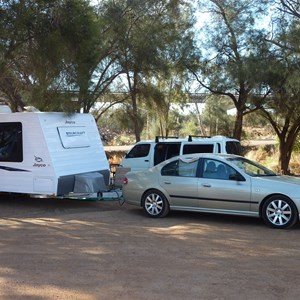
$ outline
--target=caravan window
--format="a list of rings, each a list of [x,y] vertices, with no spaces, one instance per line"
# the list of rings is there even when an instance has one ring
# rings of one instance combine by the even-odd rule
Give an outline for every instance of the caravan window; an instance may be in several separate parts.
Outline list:
[[[3,123],[0,123],[0,161],[11,162],[23,162],[23,154],[22,131],[22,124],[19,122],[7,122]]]

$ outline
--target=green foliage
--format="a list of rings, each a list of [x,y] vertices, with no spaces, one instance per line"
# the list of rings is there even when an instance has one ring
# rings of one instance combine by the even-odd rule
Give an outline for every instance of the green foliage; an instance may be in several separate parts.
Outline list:
[[[131,111],[130,115],[134,124],[134,128],[136,136],[136,140],[140,140],[140,135],[143,127],[140,121],[138,107],[146,103],[152,102],[159,105],[160,119],[160,131],[167,134],[168,130],[166,123],[170,106],[170,96],[165,94],[168,91],[162,81],[169,79],[174,68],[181,69],[187,57],[192,49],[187,47],[192,44],[190,29],[192,24],[189,12],[190,8],[186,1],[178,0],[171,0],[165,1],[157,0],[145,1],[147,0],[132,1],[122,0],[117,2],[108,0],[105,3],[107,14],[112,21],[112,31],[115,35],[118,49],[117,61],[124,72],[126,80],[125,87],[130,96],[132,113]],[[151,108],[156,106],[150,104]]]
[[[224,97],[210,96],[206,102],[205,109],[203,113],[204,117],[204,123],[209,129],[209,135],[220,135],[231,136],[232,129],[234,124],[234,116],[227,115],[227,110],[232,109],[231,101],[228,97]]]
[[[298,138],[297,138],[294,145],[294,152],[298,153],[299,155],[300,151],[300,139]]]
[[[179,132],[179,135],[183,137],[185,137],[189,135],[200,135],[199,130],[198,123],[197,125],[197,120],[196,116],[191,114],[190,116],[186,116],[184,120],[184,122],[182,122],[182,126]]]
[[[270,125],[263,115],[259,112],[251,114],[248,114],[245,118],[245,125],[249,127],[265,127],[270,126]]]
[[[266,1],[261,1],[249,0],[245,1],[229,0],[225,1],[221,0],[212,0],[208,1],[199,1],[205,10],[209,12],[210,19],[209,23],[201,29],[204,37],[199,44],[203,54],[199,67],[193,71],[200,86],[217,95],[225,95],[229,97],[237,110],[235,124],[232,130],[232,135],[239,139],[241,138],[244,115],[249,113],[255,109],[251,104],[251,96],[256,93],[257,86],[256,75],[262,70],[260,61],[256,56],[261,45],[262,33],[257,27],[256,21],[263,14]]]

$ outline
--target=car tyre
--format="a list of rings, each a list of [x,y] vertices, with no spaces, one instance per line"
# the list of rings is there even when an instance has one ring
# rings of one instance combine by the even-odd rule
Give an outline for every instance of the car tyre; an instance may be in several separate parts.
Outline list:
[[[284,228],[289,228],[293,226],[296,222],[298,218],[298,212],[296,207],[292,200],[285,196],[281,195],[275,195],[266,200],[262,208],[262,215],[263,219],[267,225],[273,228],[283,229]]]
[[[168,214],[170,210],[168,201],[163,193],[157,190],[148,190],[143,196],[142,200],[142,204],[144,211],[146,215],[153,218],[164,217]]]

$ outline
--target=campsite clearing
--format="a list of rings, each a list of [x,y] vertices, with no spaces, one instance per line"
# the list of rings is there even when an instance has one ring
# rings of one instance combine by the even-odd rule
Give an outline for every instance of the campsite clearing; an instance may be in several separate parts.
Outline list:
[[[297,299],[300,291],[299,283],[300,271],[297,263],[300,257],[299,225],[292,230],[276,230],[265,227],[262,221],[255,218],[245,218],[182,212],[172,212],[169,217],[161,219],[153,219],[145,217],[140,209],[125,205],[120,206],[118,202],[92,202],[50,199],[32,199],[1,196],[0,209],[1,254],[0,259],[0,299],[106,299],[173,299],[247,299]]]

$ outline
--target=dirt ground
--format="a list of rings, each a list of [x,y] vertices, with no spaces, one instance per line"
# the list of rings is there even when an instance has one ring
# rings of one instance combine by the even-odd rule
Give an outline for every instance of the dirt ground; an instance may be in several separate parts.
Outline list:
[[[13,198],[1,195],[0,203],[0,299],[89,299],[131,299],[186,299],[231,299],[299,299],[300,287],[300,225],[291,230],[276,230],[266,227],[263,222],[257,219],[182,212],[174,212],[164,219],[151,219],[144,216],[141,209],[125,205],[120,206],[118,202],[99,202],[41,199]]]

